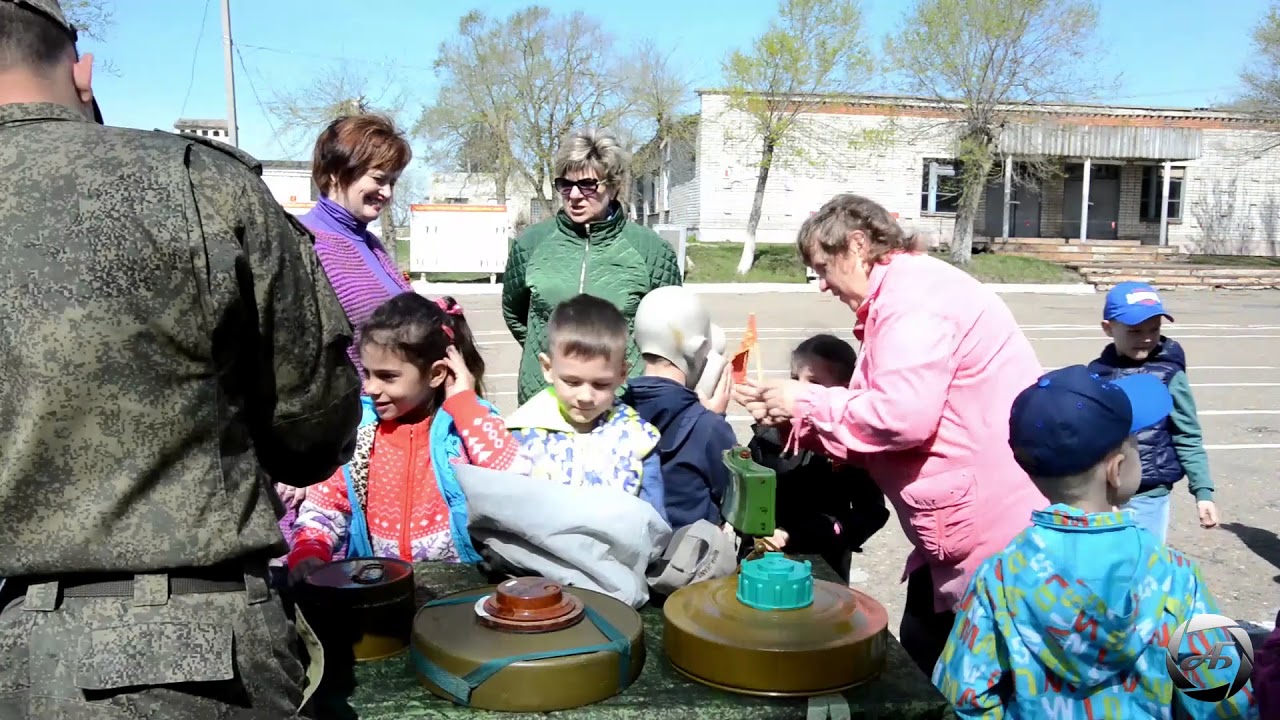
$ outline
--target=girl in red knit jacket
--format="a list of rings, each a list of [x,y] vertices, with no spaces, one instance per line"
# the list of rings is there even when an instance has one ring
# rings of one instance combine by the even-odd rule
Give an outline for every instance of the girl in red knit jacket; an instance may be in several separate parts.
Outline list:
[[[345,546],[349,557],[389,557],[412,561],[480,562],[468,536],[466,503],[451,466],[461,461],[503,471],[510,467],[518,452],[495,408],[480,398],[484,366],[460,307],[451,297],[435,301],[407,292],[381,305],[359,331],[359,352],[365,375],[364,390],[373,399],[377,420],[359,427],[354,458],[329,479],[310,490],[297,515],[294,543],[287,559],[294,582],[333,558],[336,549]]]

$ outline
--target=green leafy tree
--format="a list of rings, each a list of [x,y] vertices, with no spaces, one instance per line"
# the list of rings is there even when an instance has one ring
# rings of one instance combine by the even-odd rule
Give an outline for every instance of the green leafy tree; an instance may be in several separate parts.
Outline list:
[[[1275,2],[1252,31],[1252,59],[1241,75],[1247,94],[1237,106],[1247,110],[1272,114],[1280,113],[1280,2]]]
[[[830,95],[848,94],[865,85],[872,63],[864,42],[862,14],[857,0],[781,0],[777,15],[763,34],[754,40],[749,50],[733,51],[724,62],[723,71],[730,98],[730,107],[745,114],[760,145],[760,159],[744,247],[737,271],[744,275],[754,264],[756,237],[771,170],[784,147],[801,155],[813,144],[807,136],[813,131],[801,118],[830,99]]]
[[[1092,0],[918,0],[905,12],[898,32],[886,41],[886,58],[909,92],[929,98],[953,108],[956,159],[960,161],[960,197],[951,249],[951,261],[965,266],[971,260],[973,232],[978,206],[997,160],[999,131],[1006,122],[1016,122],[1032,104],[1092,98],[1109,84],[1098,78],[1096,67],[1103,50],[1096,37],[1098,10]]]

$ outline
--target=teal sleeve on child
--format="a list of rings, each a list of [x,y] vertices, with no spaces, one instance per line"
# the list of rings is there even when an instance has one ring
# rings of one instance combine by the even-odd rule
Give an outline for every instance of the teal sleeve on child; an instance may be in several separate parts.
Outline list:
[[[971,582],[966,596],[959,606],[955,622],[944,649],[933,671],[932,682],[952,705],[957,717],[996,720],[1005,716],[1003,693],[1007,683],[1000,681],[1010,672],[1011,666],[1003,645],[998,639],[997,608],[990,590],[993,586],[999,593],[1000,583],[990,584],[986,575],[993,572],[994,565],[989,561],[978,570]]]
[[[1177,372],[1170,381],[1169,390],[1173,400],[1173,410],[1170,417],[1173,427],[1172,440],[1177,455],[1188,480],[1188,491],[1199,501],[1213,501],[1214,485],[1210,475],[1208,457],[1203,442],[1202,432],[1194,399],[1186,372]]]

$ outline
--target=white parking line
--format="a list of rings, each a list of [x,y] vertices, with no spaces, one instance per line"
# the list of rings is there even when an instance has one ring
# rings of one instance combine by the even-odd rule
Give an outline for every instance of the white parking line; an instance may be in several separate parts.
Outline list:
[[[1273,415],[1280,414],[1280,410],[1200,410],[1197,415],[1204,416],[1238,416],[1261,415]],[[747,415],[732,414],[728,416],[729,421],[735,423],[749,423],[752,419]]]
[[[1188,372],[1215,371],[1229,371],[1244,370],[1253,371],[1280,370],[1280,366],[1195,366],[1188,368]],[[485,373],[485,380],[504,379],[513,379],[518,377],[518,373]],[[782,370],[768,369],[763,372],[767,375],[789,375],[790,370]],[[1042,369],[1047,372],[1060,368],[1052,366],[1047,366]]]
[[[1224,334],[1212,335],[1194,334],[1179,334],[1173,336],[1175,340],[1208,339],[1237,340],[1242,339],[1271,339],[1280,338],[1280,334]],[[1031,342],[1075,342],[1088,341],[1092,343],[1100,343],[1105,341],[1105,335],[1075,336],[1043,337],[1027,336]],[[762,333],[758,338],[760,343],[776,343],[780,342],[795,343],[808,339],[812,335],[780,336],[768,336]],[[515,341],[510,339],[477,342],[478,347],[491,347],[515,345]],[[844,331],[824,331],[845,339],[852,338],[851,333]],[[736,347],[738,340],[732,337],[727,345],[731,348]]]
[[[1280,444],[1262,443],[1253,444],[1248,443],[1244,444],[1215,444],[1205,445],[1205,449],[1211,451],[1267,450],[1280,449]],[[731,424],[738,425],[748,425],[752,424],[753,420],[749,415],[731,415],[726,418]],[[1226,411],[1229,412],[1250,412],[1248,411]],[[1210,414],[1203,411],[1201,414]]]
[[[1279,387],[1280,383],[1249,383],[1191,383],[1191,388],[1204,387]]]
[[[1169,335],[1174,339],[1180,341],[1188,339],[1229,339],[1233,340],[1242,339],[1280,338],[1280,334],[1225,334],[1209,335],[1176,333]],[[1098,335],[1051,337],[1028,337],[1032,341],[1082,341],[1086,340],[1097,342],[1104,340],[1106,336]]]

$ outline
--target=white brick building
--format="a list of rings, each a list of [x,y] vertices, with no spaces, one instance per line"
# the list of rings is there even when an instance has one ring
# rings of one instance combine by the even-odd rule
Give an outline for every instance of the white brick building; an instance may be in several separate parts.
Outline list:
[[[1080,106],[1045,106],[1024,112],[1002,132],[998,146],[1011,162],[1009,236],[1080,239],[1081,215],[1086,215],[1087,239],[1131,239],[1159,245],[1168,168],[1166,243],[1204,253],[1280,255],[1280,121],[1263,122],[1251,116],[1219,111]],[[954,110],[949,106],[925,100],[882,96],[831,99],[800,118],[797,139],[779,149],[768,182],[757,239],[761,242],[792,242],[802,221],[836,193],[853,192],[875,199],[931,244],[949,241],[954,223]],[[687,226],[699,241],[743,241],[759,168],[760,142],[745,114],[731,107],[726,93],[703,91],[696,145],[666,149],[660,170],[635,180],[633,214],[648,224],[670,223]],[[1000,238],[1004,235],[1002,162],[998,164],[975,228],[978,236]],[[1019,158],[1036,157],[1051,175],[1033,183],[1020,182]],[[1080,199],[1087,192],[1090,202],[1086,209]]]
[[[505,203],[499,203],[495,174],[480,172],[435,172],[430,174],[429,183],[428,202],[435,204],[468,204],[491,205],[505,204],[513,226],[522,227],[538,222],[559,208],[558,201],[552,193],[549,184],[544,187],[544,194],[550,201],[539,200],[530,183],[523,176],[513,175],[506,185]]]
[[[218,119],[179,119],[174,124],[174,130],[179,134],[201,136],[225,142],[229,142],[229,125],[226,120]]]

